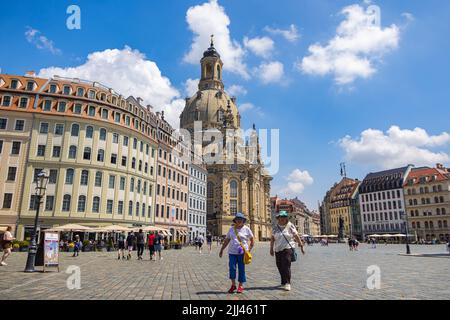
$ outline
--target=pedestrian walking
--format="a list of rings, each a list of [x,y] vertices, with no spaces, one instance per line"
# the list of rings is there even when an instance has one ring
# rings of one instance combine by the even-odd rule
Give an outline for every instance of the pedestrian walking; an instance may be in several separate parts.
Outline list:
[[[203,235],[199,235],[197,238],[198,247],[199,249],[199,253],[202,254],[202,247],[205,240],[204,241]]]
[[[152,232],[151,231],[148,237],[148,247],[150,254],[150,260],[153,260],[153,258],[155,254],[155,245],[154,247],[155,234]]]
[[[233,220],[234,226],[232,226],[227,234],[218,256],[222,259],[223,252],[228,245],[230,245],[228,250],[229,260],[229,277],[231,281],[231,287],[227,293],[234,293],[237,288],[237,293],[244,293],[244,283],[246,283],[245,262],[244,255],[250,256],[249,255],[254,246],[254,237],[251,229],[247,226],[245,224],[247,220],[244,214],[238,212]],[[238,281],[240,286],[236,287],[236,278],[237,274],[236,269],[236,265],[239,272]]]
[[[123,232],[119,234],[118,239],[118,260],[122,259],[123,261],[125,258],[125,239],[126,241],[125,233]]]
[[[126,240],[127,244],[128,251],[127,260],[130,260],[132,258],[132,254],[134,246],[135,238],[134,232],[130,232]]]
[[[162,234],[160,233],[159,233],[155,235],[154,242],[154,246],[155,252],[157,252],[159,256],[159,260],[163,260],[163,257],[161,256],[162,246],[164,239]]]
[[[295,226],[289,222],[289,214],[285,211],[280,211],[276,217],[277,221],[277,224],[273,230],[270,245],[270,255],[276,257],[276,264],[281,277],[281,286],[287,291],[291,291],[291,263],[297,260],[295,249],[297,242],[303,255],[304,253],[304,245],[302,239],[300,238]]]
[[[73,257],[78,257],[80,252],[82,248],[82,243],[80,239],[79,235],[77,235],[75,236],[74,247],[74,252]]]
[[[354,243],[353,239],[349,239],[348,242],[349,250],[352,251],[353,251],[354,247]]]
[[[137,246],[137,250],[138,260],[143,260],[143,256],[145,245],[145,235],[142,229],[140,229],[136,237]]]
[[[206,237],[208,249],[209,250],[209,254],[211,253],[212,249],[212,234],[210,233],[208,233]]]
[[[2,241],[3,255],[0,264],[2,266],[7,266],[6,260],[11,254],[12,242],[16,239],[11,235],[12,227],[8,225],[6,232],[3,234]]]

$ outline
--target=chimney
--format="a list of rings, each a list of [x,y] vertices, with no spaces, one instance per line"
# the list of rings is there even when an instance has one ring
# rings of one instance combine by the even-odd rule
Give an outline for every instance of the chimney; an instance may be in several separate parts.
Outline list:
[[[141,97],[137,97],[136,100],[137,100],[140,105],[143,100]]]
[[[436,163],[436,168],[439,169],[444,169],[444,168],[443,164],[438,163],[437,165]]]
[[[29,70],[31,71],[27,71],[25,75],[27,77],[35,77],[36,75],[34,70]]]

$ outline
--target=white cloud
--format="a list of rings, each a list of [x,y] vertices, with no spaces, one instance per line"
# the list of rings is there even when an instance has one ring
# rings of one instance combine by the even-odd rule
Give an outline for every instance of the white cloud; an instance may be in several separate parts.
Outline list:
[[[245,37],[243,43],[244,41],[244,46],[256,55],[267,59],[268,58],[270,57],[274,49],[274,42],[271,38],[267,37],[258,37],[250,39],[247,37]]]
[[[26,31],[25,33],[25,37],[28,42],[35,45],[37,49],[43,50],[47,50],[49,51],[53,54],[57,55],[61,54],[61,50],[55,47],[55,46],[52,40],[48,39],[46,36],[42,35],[40,31],[36,29],[34,29],[28,26]]]
[[[146,58],[145,55],[126,46],[124,49],[109,49],[89,54],[85,63],[75,67],[62,68],[56,67],[52,67],[41,69],[38,76],[43,77],[51,77],[55,75],[96,81],[112,88],[119,93],[125,96],[131,95],[142,98],[146,104],[151,104],[157,110],[164,110],[166,119],[175,127],[179,127],[179,115],[183,109],[185,103],[183,99],[179,99],[180,95],[179,91],[173,87],[169,79],[163,76],[156,63]]]
[[[369,129],[362,132],[360,138],[354,139],[348,135],[339,141],[340,147],[344,150],[346,159],[352,162],[368,165],[372,165],[384,169],[402,166],[409,164],[414,164],[418,166],[427,165],[432,166],[438,163],[445,163],[450,161],[449,155],[442,151],[436,151],[432,148],[441,147],[450,144],[450,135],[445,132],[439,135],[429,135],[424,129],[418,128],[413,130],[401,129],[397,126],[393,126],[385,133],[379,130]]]
[[[238,109],[241,114],[244,113],[251,111],[253,115],[255,114],[259,116],[259,117],[263,117],[264,115],[264,113],[261,108],[251,103],[244,103],[240,105],[239,105]]]
[[[189,97],[193,96],[198,90],[199,79],[190,79],[190,78],[184,83],[185,91],[186,95]]]
[[[228,87],[226,91],[232,96],[246,95],[247,94],[247,90],[242,86],[238,85],[230,85],[232,86]]]
[[[276,83],[280,81],[284,75],[284,67],[282,63],[278,61],[275,61],[271,62],[263,62],[259,67],[254,69],[254,74],[265,84]]]
[[[231,39],[229,27],[230,20],[223,7],[219,5],[217,0],[211,0],[200,5],[194,6],[189,8],[186,15],[186,19],[190,29],[194,34],[193,41],[189,52],[184,57],[184,61],[193,64],[198,64],[204,52],[210,44],[210,36],[214,34],[214,43],[215,47],[220,54],[223,61],[226,66],[226,70],[239,75],[246,79],[250,78],[246,65],[243,60],[245,51],[239,43]]]
[[[319,44],[310,45],[309,50],[310,54],[297,63],[298,69],[307,74],[323,76],[329,74],[334,75],[335,82],[340,85],[350,84],[358,78],[370,78],[376,71],[375,63],[381,60],[382,56],[398,47],[400,35],[400,29],[394,24],[389,27],[383,28],[378,24],[379,20],[376,14],[370,10],[366,10],[363,6],[357,5],[352,5],[344,8],[341,12],[347,18],[338,26],[336,36],[327,43],[326,47]]]
[[[296,42],[300,37],[297,27],[293,24],[291,24],[289,28],[284,30],[282,29],[273,28],[266,26],[264,29],[265,31],[270,33],[274,35],[280,35],[290,42]]]
[[[287,178],[285,178],[286,183],[285,187],[279,188],[279,193],[285,197],[291,197],[293,198],[301,194],[305,189],[305,187],[313,184],[314,180],[308,171],[301,171],[300,169],[296,169],[291,172]]]

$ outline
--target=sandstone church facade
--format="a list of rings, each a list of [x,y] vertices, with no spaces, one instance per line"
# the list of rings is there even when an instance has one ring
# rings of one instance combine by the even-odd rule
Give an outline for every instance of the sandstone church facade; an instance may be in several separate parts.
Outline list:
[[[208,173],[207,194],[207,229],[215,236],[225,236],[232,224],[233,216],[238,212],[244,213],[248,218],[247,223],[254,234],[256,241],[268,240],[271,234],[270,185],[272,177],[266,173],[260,154],[259,139],[254,125],[248,141],[244,142],[242,138],[232,138],[242,143],[232,151],[223,150],[222,157],[231,157],[232,161],[205,161]],[[225,138],[229,129],[238,131],[241,127],[241,118],[236,103],[236,99],[225,92],[222,80],[222,71],[223,63],[219,54],[214,47],[213,40],[211,46],[205,51],[201,60],[201,77],[198,88],[198,92],[192,97],[186,99],[186,106],[180,117],[180,128],[188,130],[194,140],[194,132],[219,131]],[[204,153],[213,143],[203,142],[200,147]],[[200,121],[201,127],[197,128]]]

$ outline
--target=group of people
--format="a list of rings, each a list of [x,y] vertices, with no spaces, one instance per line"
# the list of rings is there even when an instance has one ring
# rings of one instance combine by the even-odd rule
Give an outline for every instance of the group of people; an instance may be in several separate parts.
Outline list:
[[[237,213],[233,221],[234,223],[227,234],[219,253],[219,257],[223,257],[224,250],[228,247],[229,269],[229,277],[231,281],[231,287],[227,293],[244,293],[244,284],[247,282],[245,265],[249,263],[251,259],[251,252],[254,246],[254,236],[250,228],[244,224],[248,221],[243,213]],[[281,279],[281,288],[287,291],[291,291],[291,263],[296,260],[296,254],[295,249],[297,243],[300,248],[302,254],[305,254],[304,248],[304,244],[293,224],[289,222],[289,216],[286,211],[282,211],[276,216],[277,224],[273,231],[270,243],[270,255],[275,257],[276,263]],[[236,277],[238,281],[236,285]]]
[[[195,247],[197,251],[198,249],[200,254],[201,254],[203,245],[205,242],[205,238],[200,234],[193,239],[193,244]],[[213,238],[211,233],[208,233],[206,237],[206,241],[208,249],[208,252],[211,253],[212,248],[212,244]]]
[[[159,260],[163,259],[161,255],[162,247],[164,241],[164,237],[161,233],[157,232],[150,232],[148,236],[146,242],[146,236],[142,229],[138,233],[130,232],[127,236],[125,232],[120,233],[118,239],[118,260],[128,260],[132,259],[132,253],[136,247],[137,251],[137,260],[143,260],[143,257],[146,243],[150,254],[150,260],[156,260],[156,253],[158,253]]]
[[[355,238],[351,238],[353,239],[349,239],[348,242],[349,247],[350,251],[358,251],[359,243],[359,241]]]

